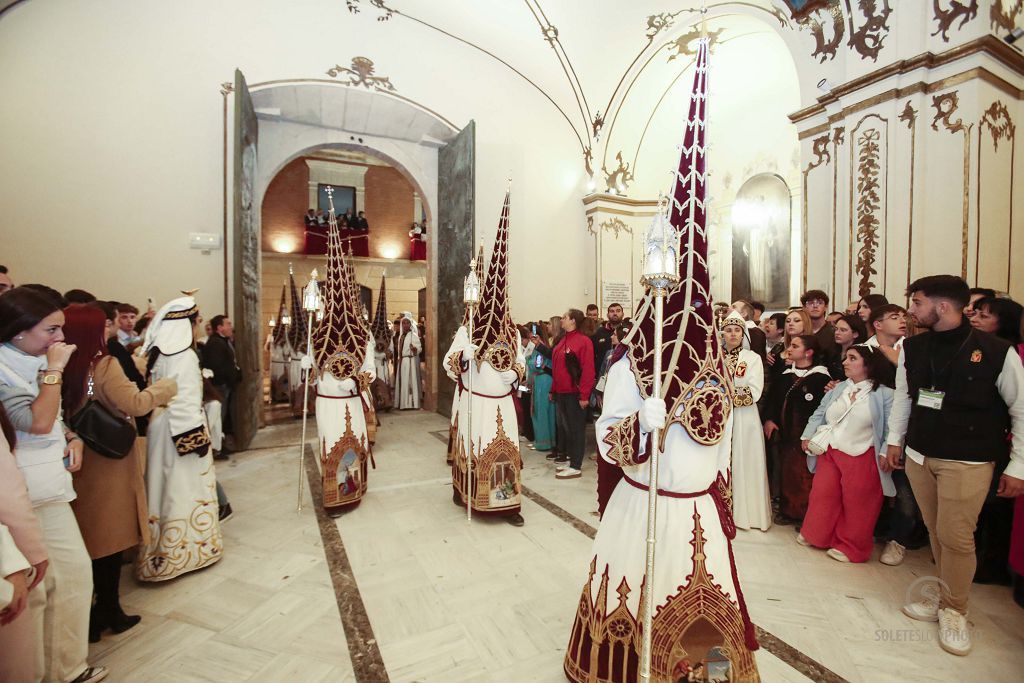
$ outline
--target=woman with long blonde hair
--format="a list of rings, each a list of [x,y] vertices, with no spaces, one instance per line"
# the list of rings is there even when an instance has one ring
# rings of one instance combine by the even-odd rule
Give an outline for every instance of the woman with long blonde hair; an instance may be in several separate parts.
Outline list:
[[[813,334],[812,322],[808,313],[802,308],[793,308],[786,315],[784,331],[784,350],[781,357],[788,362],[788,349],[793,338],[803,335]]]

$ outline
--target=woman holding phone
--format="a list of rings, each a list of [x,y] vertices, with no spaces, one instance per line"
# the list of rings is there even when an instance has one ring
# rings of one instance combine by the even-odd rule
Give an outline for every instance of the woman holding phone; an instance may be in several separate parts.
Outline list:
[[[70,474],[82,466],[83,442],[61,421],[61,387],[65,368],[77,347],[64,343],[64,315],[57,303],[36,291],[20,286],[0,297],[0,399],[16,432],[15,458],[27,485],[30,500],[41,526],[50,562],[41,589],[31,592],[29,603],[43,641],[44,679],[85,683],[104,679],[108,670],[87,665],[89,613],[92,596],[92,566],[70,504],[76,497]]]

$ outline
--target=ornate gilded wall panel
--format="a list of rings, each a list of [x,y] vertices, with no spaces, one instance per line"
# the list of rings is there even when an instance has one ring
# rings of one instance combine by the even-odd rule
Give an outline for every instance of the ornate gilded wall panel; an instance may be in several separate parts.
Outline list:
[[[939,125],[952,134],[963,133],[962,187],[961,276],[966,279],[968,274],[969,207],[970,199],[970,149],[971,131],[974,124],[964,124],[962,117],[958,116],[954,119],[959,108],[959,90],[932,96],[932,107],[935,113],[931,125],[932,130],[939,131]]]
[[[1005,104],[997,99],[983,112],[978,125],[979,139],[977,163],[978,174],[977,225],[974,271],[974,281],[980,285],[1003,289],[1002,276],[1005,271],[1005,290],[1009,292],[1012,270],[1014,201],[1015,125]]]
[[[889,162],[888,120],[876,114],[869,114],[860,120],[850,133],[850,253],[848,291],[850,299],[885,290],[885,236],[888,206],[888,182]]]

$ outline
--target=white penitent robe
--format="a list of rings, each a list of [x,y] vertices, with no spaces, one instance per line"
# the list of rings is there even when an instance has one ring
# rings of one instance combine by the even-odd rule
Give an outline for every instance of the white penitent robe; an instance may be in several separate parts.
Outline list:
[[[359,383],[355,378],[338,379],[324,368],[316,383],[316,417],[320,446],[319,464],[322,480],[325,509],[332,510],[357,504],[366,492],[370,451],[362,393]],[[368,375],[371,382],[375,376],[372,340],[368,345],[359,373]]]
[[[179,353],[159,356],[152,370],[152,381],[170,377],[177,381],[179,391],[167,408],[156,413],[150,422],[148,431],[146,481],[149,516],[150,543],[141,548],[136,569],[138,578],[143,581],[164,581],[214,563],[222,557],[223,545],[219,523],[214,464],[202,401],[202,378],[197,353],[190,348]]]
[[[414,332],[402,333],[398,340],[399,356],[396,360],[395,385],[395,406],[400,409],[419,409],[421,405],[420,359],[419,355],[421,347],[419,336]]]
[[[376,377],[381,379],[390,386],[392,382],[386,350],[378,351],[374,350],[374,358]]]
[[[741,348],[737,354],[725,353],[726,364],[733,376],[734,398],[731,468],[733,499],[733,517],[738,528],[768,530],[772,522],[771,504],[766,463],[764,436],[757,405],[763,391],[764,381],[763,363],[757,353]]]
[[[287,401],[290,396],[290,363],[289,359],[290,349],[287,342],[283,345],[272,344],[270,350],[270,363],[271,401]]]
[[[461,390],[457,383],[454,391],[450,417],[450,426],[449,431],[448,446],[446,454],[446,464],[451,465],[454,458],[458,443],[458,415],[459,405],[461,398]]]
[[[722,438],[713,445],[698,444],[678,421],[670,423],[659,463],[656,570],[654,575],[652,672],[654,681],[676,681],[693,664],[728,658],[729,674],[723,681],[758,681],[752,650],[758,647],[739,587],[730,540],[735,532],[728,509],[728,481],[731,423],[716,426]],[[633,680],[640,663],[641,587],[644,581],[650,459],[636,465],[638,457],[647,452],[648,433],[641,428],[638,413],[644,404],[627,356],[610,366],[604,398],[604,409],[596,424],[602,474],[621,470],[622,476],[608,499],[595,540],[589,575],[584,585],[565,660],[565,674],[574,683],[622,683]],[[699,413],[701,404],[685,408]]]
[[[295,417],[303,414],[303,402],[307,399],[311,414],[315,409],[315,396],[313,384],[315,378],[310,378],[310,386],[308,396],[305,387],[306,374],[302,367],[302,362],[306,355],[304,351],[293,350],[290,355],[289,366],[289,383],[291,394],[291,402],[292,413]]]
[[[456,499],[464,505],[471,494],[473,511],[509,514],[518,513],[521,505],[521,463],[517,418],[512,391],[522,379],[525,366],[521,343],[517,339],[514,347],[516,351],[515,369],[499,372],[487,362],[469,362],[471,354],[468,334],[465,327],[460,327],[444,360],[444,366],[449,376],[459,384],[457,413],[458,417],[458,432],[453,450],[452,473]],[[473,476],[466,479],[471,454]]]

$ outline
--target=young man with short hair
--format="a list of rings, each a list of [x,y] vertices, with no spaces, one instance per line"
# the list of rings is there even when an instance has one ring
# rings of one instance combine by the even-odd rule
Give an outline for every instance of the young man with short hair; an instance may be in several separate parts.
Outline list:
[[[612,347],[612,335],[615,329],[622,321],[624,312],[620,303],[611,303],[606,310],[607,320],[599,326],[597,330],[591,338],[594,345],[595,378],[600,379],[600,371],[606,354]]]
[[[972,650],[967,618],[969,593],[976,567],[974,534],[980,510],[990,489],[997,462],[1008,462],[998,482],[997,496],[1014,497],[1024,494],[1024,368],[1016,349],[998,337],[973,329],[962,314],[969,301],[969,287],[959,276],[937,275],[918,279],[907,288],[911,299],[909,312],[927,332],[905,339],[897,364],[896,395],[890,415],[886,467],[900,469],[905,444],[907,475],[929,532],[940,593],[938,601],[928,597],[902,606],[904,614],[919,621],[939,622],[939,645],[951,654],[966,655]]]
[[[828,361],[838,353],[838,347],[834,339],[835,329],[826,319],[826,314],[829,301],[829,297],[824,291],[815,289],[806,291],[800,298],[800,303],[810,318],[812,326],[812,332],[816,338],[821,352],[821,357],[815,359],[821,363],[827,365]]]
[[[587,318],[600,322],[599,309],[596,304],[588,304],[586,308],[585,314]]]
[[[222,405],[223,428],[224,434],[233,434],[233,419],[235,407],[235,389],[242,378],[242,373],[236,362],[235,351],[233,342],[234,332],[232,321],[226,315],[216,315],[209,322],[212,331],[203,348],[202,358],[204,367],[213,372],[212,382],[224,399]],[[215,459],[227,459],[227,446],[225,446]]]
[[[117,315],[117,325],[118,327],[117,338],[120,343],[131,351],[134,346],[138,346],[142,341],[134,331],[139,309],[132,305],[127,303],[118,303],[115,308]]]
[[[871,330],[874,334],[866,341],[865,345],[877,348],[895,365],[898,360],[899,352],[907,331],[906,309],[894,304],[885,304],[873,308],[868,321]]]

